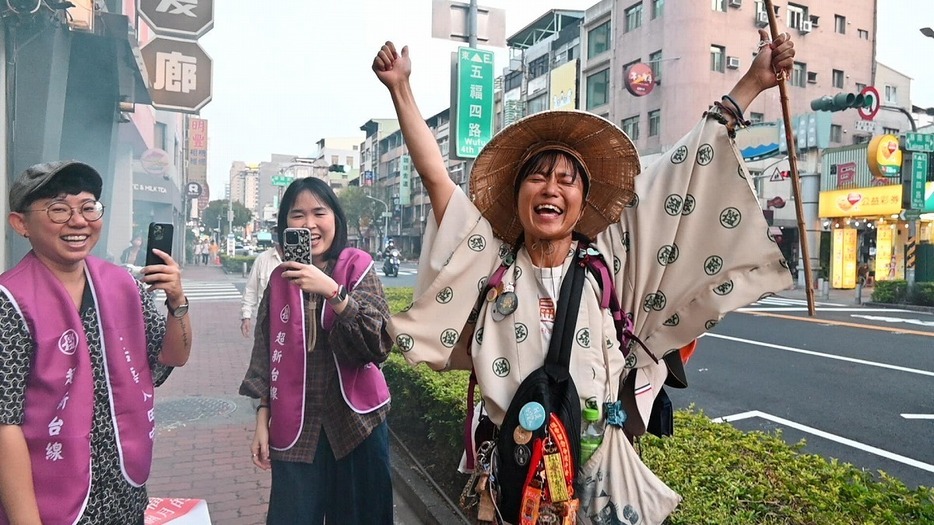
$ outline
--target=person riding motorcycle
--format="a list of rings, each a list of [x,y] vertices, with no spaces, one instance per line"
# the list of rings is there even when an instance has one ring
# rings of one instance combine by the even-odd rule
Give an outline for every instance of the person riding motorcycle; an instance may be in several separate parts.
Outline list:
[[[400,252],[395,247],[392,241],[389,241],[383,253],[383,273],[387,276],[398,276],[398,272],[400,264]]]

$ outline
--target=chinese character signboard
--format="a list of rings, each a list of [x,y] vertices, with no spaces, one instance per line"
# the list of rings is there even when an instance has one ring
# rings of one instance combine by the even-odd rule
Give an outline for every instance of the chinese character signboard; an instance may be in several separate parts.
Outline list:
[[[921,152],[914,152],[912,155],[912,167],[911,180],[909,190],[909,198],[910,209],[919,210],[924,209],[925,199],[925,187],[928,170],[928,154]]]
[[[824,218],[845,217],[886,216],[899,214],[902,209],[902,187],[898,185],[887,185],[874,187],[826,191],[819,192],[819,216]]]
[[[154,39],[140,50],[149,76],[151,98],[155,108],[188,113],[196,113],[211,100],[212,66],[211,59],[196,42],[161,37]]]
[[[180,37],[193,40],[202,36],[212,28],[214,23],[213,0],[138,0],[137,7],[138,13],[157,34]]]
[[[494,101],[494,56],[492,52],[462,47],[458,51],[457,68],[457,125],[455,130],[456,156],[462,158],[476,158],[482,148],[491,138],[493,133]]]
[[[411,205],[411,166],[412,168],[411,157],[408,155],[402,155],[400,158],[400,186],[399,193],[401,204],[405,206]]]

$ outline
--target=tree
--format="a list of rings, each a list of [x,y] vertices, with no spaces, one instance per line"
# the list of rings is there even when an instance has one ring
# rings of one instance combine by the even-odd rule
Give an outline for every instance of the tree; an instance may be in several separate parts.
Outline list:
[[[351,186],[341,192],[339,198],[348,222],[348,229],[350,234],[355,228],[357,236],[362,236],[361,230],[374,220],[375,215],[374,206],[379,204],[374,201],[367,198],[363,188]]]
[[[229,233],[228,228],[228,220],[227,213],[229,200],[224,199],[210,201],[208,205],[203,212],[202,221],[207,228],[217,228],[220,224],[220,235],[222,239]],[[233,222],[233,226],[243,228],[252,221],[252,212],[238,201],[233,201],[233,208],[234,213]]]

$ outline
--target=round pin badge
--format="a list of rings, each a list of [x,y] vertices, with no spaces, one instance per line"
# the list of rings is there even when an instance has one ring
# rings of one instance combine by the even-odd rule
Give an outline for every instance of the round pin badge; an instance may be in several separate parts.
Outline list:
[[[494,307],[491,314],[492,319],[496,322],[499,322],[505,319],[505,315],[502,314]]]
[[[518,445],[514,450],[514,460],[519,466],[523,466],[527,465],[530,459],[531,453],[529,449],[526,445]]]
[[[495,307],[498,312],[506,316],[510,315],[516,311],[518,303],[517,295],[511,291],[506,291],[497,298],[495,303]]]
[[[517,426],[514,431],[513,437],[515,442],[519,445],[525,445],[529,443],[533,435],[532,432],[525,429],[520,426]]]
[[[526,430],[532,432],[536,431],[544,424],[546,416],[544,408],[540,403],[534,401],[530,401],[521,408],[519,414],[519,425]]]
[[[496,300],[499,294],[498,290],[494,287],[489,289],[486,296],[486,301],[488,302],[492,302]]]

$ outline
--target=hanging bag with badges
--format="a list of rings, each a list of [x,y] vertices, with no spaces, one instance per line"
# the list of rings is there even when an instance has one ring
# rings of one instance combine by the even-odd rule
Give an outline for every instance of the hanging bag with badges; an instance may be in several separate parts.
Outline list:
[[[520,525],[530,525],[540,522],[575,524],[578,501],[573,491],[580,457],[580,441],[581,410],[579,396],[569,371],[571,350],[585,276],[584,259],[587,247],[579,247],[578,257],[571,265],[569,278],[565,278],[559,296],[553,333],[544,366],[531,373],[519,386],[508,408],[496,440],[496,461],[493,475],[498,493],[498,509],[504,521]]]

